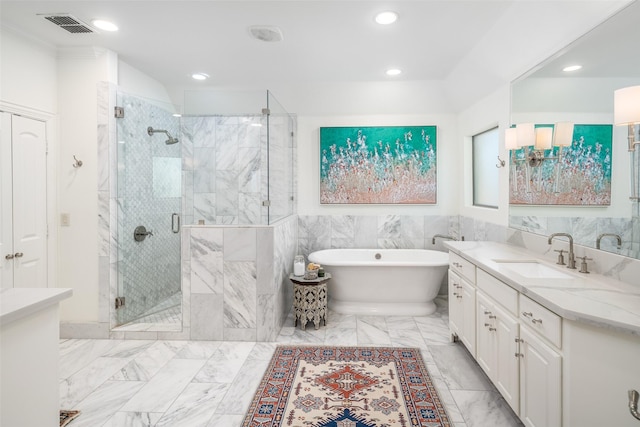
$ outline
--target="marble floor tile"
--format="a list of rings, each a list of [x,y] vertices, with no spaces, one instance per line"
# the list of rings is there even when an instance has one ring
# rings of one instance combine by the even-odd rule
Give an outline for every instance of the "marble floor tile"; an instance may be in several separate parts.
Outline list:
[[[196,374],[205,364],[205,360],[173,359],[158,373],[130,400],[123,406],[122,411],[153,412],[165,412],[173,402],[193,379]]]
[[[493,386],[479,366],[462,345],[448,346],[440,345],[436,345],[429,348],[434,360],[450,390],[479,390],[484,391],[493,389]]]
[[[97,388],[78,404],[72,407],[62,405],[62,407],[76,409],[81,411],[80,416],[73,420],[74,427],[88,427],[101,426],[105,423],[113,427],[127,425],[129,424],[120,424],[108,422],[120,409],[123,405],[131,399],[146,383],[141,381],[106,381]],[[140,422],[131,424],[145,426]],[[135,418],[143,419],[145,417],[141,415]],[[159,419],[159,413],[155,420]]]
[[[229,384],[213,383],[190,383],[168,409],[162,417],[155,425],[155,427],[172,427],[177,426],[202,427],[206,427],[214,414],[223,397],[227,395]]]
[[[82,410],[81,416],[73,421],[73,427],[149,427],[153,426],[218,427],[240,427],[252,398],[277,346],[282,345],[395,346],[419,348],[434,385],[454,427],[490,426],[494,427],[521,426],[517,418],[461,343],[450,343],[446,306],[437,300],[438,310],[430,316],[417,317],[397,316],[357,316],[328,312],[327,325],[315,330],[311,322],[303,332],[300,325],[294,327],[292,313],[288,316],[283,327],[273,342],[168,341],[162,340],[60,340],[60,382],[61,400],[65,408]]]
[[[502,399],[497,391],[481,391],[459,390],[451,390],[451,394],[464,417],[465,424],[469,427],[483,427],[487,426],[498,427],[522,427],[523,425],[515,416],[504,400]]]
[[[68,378],[61,381],[59,390],[60,398],[60,406],[64,408],[72,408],[85,398],[128,363],[130,359],[125,358],[101,357],[94,360],[84,367]]]

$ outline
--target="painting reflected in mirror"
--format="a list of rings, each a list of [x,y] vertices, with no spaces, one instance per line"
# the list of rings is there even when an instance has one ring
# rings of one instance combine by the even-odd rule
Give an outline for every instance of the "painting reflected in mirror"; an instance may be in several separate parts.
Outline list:
[[[640,85],[640,55],[632,55],[640,38],[640,2],[635,1],[587,34],[512,83],[511,121],[513,125],[524,123],[548,124],[566,122],[610,126],[612,136],[609,169],[610,190],[608,203],[575,206],[549,203],[520,204],[512,198],[509,210],[509,227],[544,235],[559,232],[570,233],[578,244],[640,259],[640,209],[638,200],[630,200],[630,188],[640,185],[640,182],[631,183],[630,163],[633,155],[636,164],[640,164],[640,148],[630,154],[628,150],[626,126],[613,126],[613,109],[614,91],[621,88]],[[531,191],[550,187],[553,194],[555,182],[540,175],[543,171],[530,169],[531,175],[526,176],[525,161],[515,169],[512,161],[509,174],[520,176],[520,190],[529,186]],[[567,175],[558,177],[558,170],[546,171],[547,178],[552,176],[566,182]],[[583,65],[579,70],[571,72],[562,71],[568,65]],[[552,157],[555,152],[552,148],[546,155]],[[522,197],[535,198],[534,194],[526,194]]]

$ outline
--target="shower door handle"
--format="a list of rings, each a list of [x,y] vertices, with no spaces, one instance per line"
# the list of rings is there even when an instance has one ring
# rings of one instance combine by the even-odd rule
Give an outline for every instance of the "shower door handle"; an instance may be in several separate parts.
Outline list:
[[[176,234],[179,233],[180,229],[180,217],[178,213],[173,213],[172,216],[172,232]]]

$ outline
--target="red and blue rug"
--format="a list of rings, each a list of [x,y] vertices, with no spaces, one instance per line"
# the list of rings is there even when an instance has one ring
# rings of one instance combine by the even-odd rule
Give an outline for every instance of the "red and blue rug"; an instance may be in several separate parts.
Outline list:
[[[243,427],[389,427],[393,426],[410,427],[441,427],[452,426],[427,371],[418,349],[412,348],[278,346],[268,368],[260,384],[243,423]]]

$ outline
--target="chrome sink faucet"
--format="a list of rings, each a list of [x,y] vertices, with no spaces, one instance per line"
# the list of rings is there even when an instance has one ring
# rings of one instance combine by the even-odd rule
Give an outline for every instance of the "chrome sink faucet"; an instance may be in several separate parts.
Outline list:
[[[554,233],[549,236],[548,240],[548,244],[551,245],[554,237],[567,237],[569,241],[569,250],[568,255],[567,268],[576,269],[576,263],[573,245],[573,238],[570,234],[566,233]]]
[[[610,233],[603,233],[598,236],[596,242],[596,249],[600,249],[601,239],[606,236],[613,237],[617,239],[617,249],[621,249],[622,244],[622,240],[620,236],[616,234]]]

